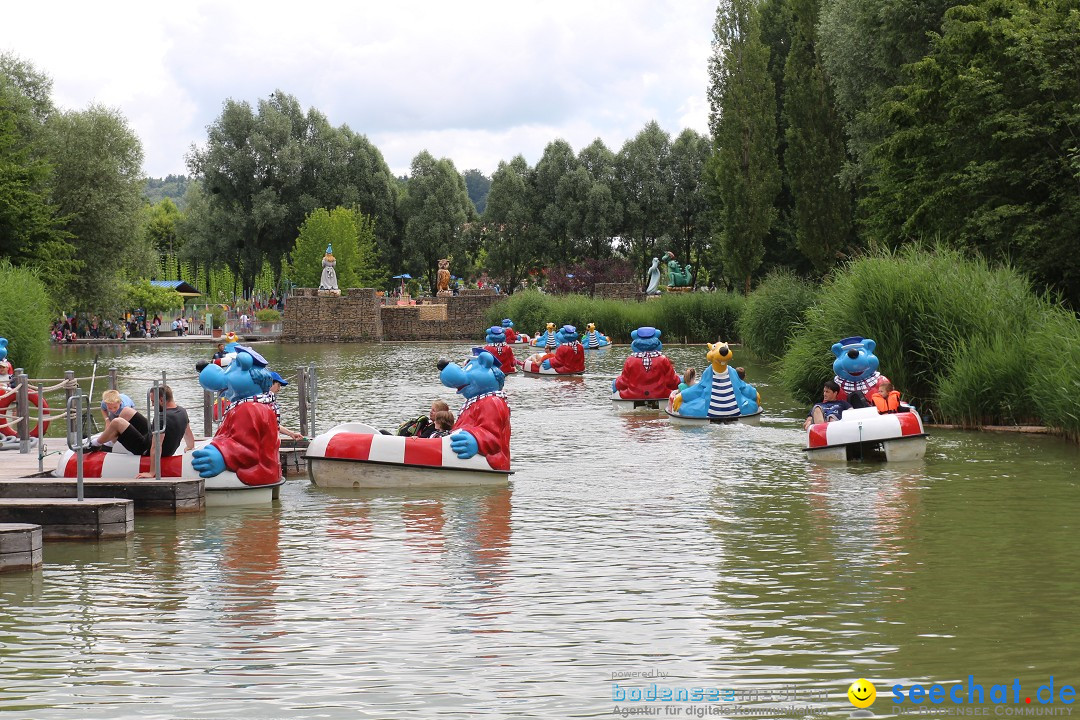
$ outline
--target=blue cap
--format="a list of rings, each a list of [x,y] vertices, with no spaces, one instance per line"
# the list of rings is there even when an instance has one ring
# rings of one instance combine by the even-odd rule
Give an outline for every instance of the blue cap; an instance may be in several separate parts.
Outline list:
[[[271,371],[270,374],[272,381],[279,383],[283,386],[287,386],[289,384],[280,374],[275,371]]]
[[[853,336],[851,337],[845,338],[839,341],[839,343],[842,347],[846,347],[850,345],[859,345],[864,343],[864,338],[860,336]]]
[[[637,331],[637,337],[644,339],[650,338],[657,334],[657,332],[655,328],[649,326],[639,327]]]
[[[506,318],[502,320],[502,326],[505,327],[512,327],[513,325],[514,324],[510,318]]]
[[[575,326],[567,324],[561,327],[562,331],[567,334],[578,334]]]

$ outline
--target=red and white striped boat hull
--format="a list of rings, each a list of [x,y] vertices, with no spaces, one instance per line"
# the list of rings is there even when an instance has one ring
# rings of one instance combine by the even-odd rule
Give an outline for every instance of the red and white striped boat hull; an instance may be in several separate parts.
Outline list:
[[[573,373],[559,373],[553,368],[543,368],[541,363],[537,363],[530,359],[526,359],[522,367],[522,371],[527,374],[552,377],[579,377],[583,375],[583,372]]]
[[[207,507],[234,505],[247,505],[268,503],[277,498],[283,479],[274,485],[250,486],[244,484],[232,471],[226,471],[210,478],[203,478]],[[83,478],[134,479],[141,472],[151,472],[150,457],[133,455],[120,448],[110,452],[83,452]],[[192,453],[182,453],[182,447],[179,453],[161,458],[161,478],[199,479],[199,474],[191,465]],[[77,455],[74,451],[68,450],[61,454],[54,476],[68,478],[77,478]],[[206,445],[205,441],[196,446]]]
[[[450,449],[450,437],[430,438],[413,438],[382,434],[372,426],[357,422],[341,424],[311,440],[306,452],[310,479],[316,486],[332,488],[387,488],[506,484],[511,472],[491,469],[485,457],[478,455],[463,461]]]
[[[920,415],[913,410],[905,413],[879,414],[875,407],[845,410],[841,419],[830,423],[812,424],[807,433],[807,458],[818,461],[846,461],[852,454],[857,458],[863,457],[865,451],[875,451],[880,447],[888,461],[920,460],[925,456],[926,436]]]

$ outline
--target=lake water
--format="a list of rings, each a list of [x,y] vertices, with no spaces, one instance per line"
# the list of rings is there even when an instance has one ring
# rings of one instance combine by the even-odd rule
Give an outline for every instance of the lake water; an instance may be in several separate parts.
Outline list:
[[[877,685],[876,714],[889,716],[894,684],[975,682],[985,687],[1020,680],[1025,698],[1053,676],[1056,686],[1080,684],[1080,497],[1077,446],[1045,436],[933,431],[925,461],[906,465],[814,466],[803,457],[802,409],[784,394],[766,368],[735,354],[763,395],[765,413],[760,426],[673,427],[659,415],[616,416],[606,398],[628,349],[612,348],[592,357],[584,380],[509,377],[515,475],[509,488],[424,491],[326,491],[292,478],[275,506],[174,517],[136,517],[136,534],[124,542],[45,544],[43,570],[0,576],[0,713],[11,718],[545,718],[620,717],[612,710],[647,707],[681,717],[739,717],[736,705],[764,717],[792,717],[792,707],[841,718],[852,712],[846,687],[861,676]],[[432,344],[258,346],[286,378],[308,362],[319,366],[318,430],[352,418],[391,428],[439,398],[460,405],[437,380],[437,356],[463,357],[468,345]],[[121,390],[139,399],[155,373],[187,376],[211,346],[102,348],[98,371],[118,367]],[[661,689],[712,688],[740,702],[621,703],[619,693],[655,684]],[[56,348],[45,374],[90,375],[95,349]],[[173,382],[178,400],[200,419],[201,390],[190,380]],[[666,348],[677,367],[705,366],[703,346]],[[284,390],[285,423],[296,427],[295,390]]]

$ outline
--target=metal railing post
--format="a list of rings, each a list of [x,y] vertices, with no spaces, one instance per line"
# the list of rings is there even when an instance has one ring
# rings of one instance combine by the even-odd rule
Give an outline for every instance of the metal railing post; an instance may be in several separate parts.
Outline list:
[[[316,416],[318,393],[318,389],[317,372],[315,364],[311,363],[308,369],[308,387],[310,402],[310,433],[305,433],[305,437],[314,437],[316,433]]]
[[[213,408],[215,403],[213,392],[204,389],[203,396],[203,416],[204,436],[208,438],[213,436]]]
[[[115,367],[111,367],[108,374],[109,378],[109,390],[117,390],[117,370]]]
[[[28,396],[29,392],[28,377],[21,368],[16,371],[17,394],[16,399],[17,414],[21,421],[17,429],[19,440],[19,454],[29,454],[29,422],[29,405]]]
[[[44,437],[44,392],[43,385],[40,383],[36,386],[39,436],[37,445],[38,447],[38,459],[39,473],[44,472],[43,462],[45,454]]]
[[[82,394],[80,392],[68,398],[65,407],[68,418],[67,444],[70,449],[75,452],[77,460],[77,499],[81,502],[84,498],[83,482],[84,478],[83,459],[84,444],[83,433],[83,417]]]
[[[77,385],[73,389],[75,375],[74,371],[64,371],[64,382],[69,386],[65,388],[65,407],[70,407],[71,398],[77,394]],[[69,436],[74,432],[77,422],[81,424],[81,418],[78,420],[68,412],[67,423]]]
[[[299,415],[300,431],[305,437],[309,437],[307,421],[307,367],[300,367],[298,370],[297,387],[299,399]]]

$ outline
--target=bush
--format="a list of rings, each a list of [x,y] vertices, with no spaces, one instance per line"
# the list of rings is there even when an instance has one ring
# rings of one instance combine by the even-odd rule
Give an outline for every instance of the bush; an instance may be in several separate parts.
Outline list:
[[[226,318],[225,310],[219,306],[214,306],[211,310],[213,329],[223,329]]]
[[[51,321],[51,300],[44,285],[33,271],[19,267],[13,267],[8,261],[0,261],[0,336],[8,340],[8,359],[15,368],[21,367],[31,376],[38,373],[48,350]]]
[[[263,323],[271,323],[280,321],[281,317],[281,313],[277,310],[272,308],[266,308],[255,311],[255,316],[256,320]]]
[[[590,298],[582,295],[550,296],[534,291],[517,292],[488,311],[488,321],[496,325],[505,317],[513,318],[516,331],[532,334],[543,330],[548,322],[575,325],[582,333],[589,322],[595,323],[598,330],[611,337],[614,342],[629,342],[631,331],[643,326],[652,326],[662,329],[666,342],[712,342],[719,338],[734,341],[736,324],[744,301],[741,296],[724,293],[670,293],[658,300],[641,303],[629,301]]]
[[[1063,430],[1073,441],[1080,441],[1080,405],[1076,402],[1080,391],[1080,323],[1074,313],[1055,307],[1046,312],[1039,323],[1030,332],[1026,343],[1029,371],[1027,377],[1026,387],[1045,424]]]
[[[756,290],[747,297],[743,312],[738,323],[738,333],[747,349],[760,358],[768,360],[778,359],[785,353],[803,318],[805,311],[813,304],[815,297],[814,285],[789,271],[777,271],[769,274]]]
[[[822,382],[833,376],[831,345],[845,336],[860,335],[875,340],[882,372],[892,379],[897,389],[919,406],[932,408],[941,416],[940,390],[948,386],[949,402],[982,389],[1000,391],[1000,378],[1016,366],[997,334],[1013,332],[1012,342],[1024,346],[1023,330],[1034,326],[1046,311],[1048,306],[1033,294],[1027,280],[1010,268],[990,268],[984,260],[966,258],[960,252],[940,247],[930,251],[915,248],[858,259],[840,270],[821,289],[816,303],[805,311],[805,320],[782,359],[780,370],[781,382],[802,402],[817,402]],[[988,405],[950,406],[944,413],[971,418],[990,410],[998,420],[1007,407],[1009,414],[1025,413],[1023,406],[1004,396],[995,408]],[[967,377],[947,378],[962,364]],[[980,354],[1001,351],[999,359],[980,359]]]

